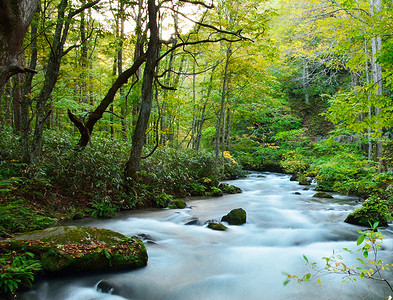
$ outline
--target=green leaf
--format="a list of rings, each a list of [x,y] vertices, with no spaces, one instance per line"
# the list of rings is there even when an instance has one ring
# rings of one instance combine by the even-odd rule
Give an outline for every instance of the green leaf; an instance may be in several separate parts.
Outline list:
[[[303,256],[304,259],[308,264],[309,262],[308,258],[304,255]]]
[[[365,234],[363,233],[357,240],[357,246],[358,246],[363,243],[363,242],[365,238]]]

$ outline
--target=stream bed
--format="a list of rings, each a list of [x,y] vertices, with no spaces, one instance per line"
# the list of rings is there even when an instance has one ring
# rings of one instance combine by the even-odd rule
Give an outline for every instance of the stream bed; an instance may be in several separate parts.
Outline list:
[[[315,281],[299,284],[294,281],[283,287],[285,273],[301,275],[313,271],[305,265],[304,255],[310,260],[324,266],[322,257],[328,257],[334,253],[343,255],[346,265],[359,265],[356,259],[360,254],[340,253],[343,248],[356,249],[357,230],[363,228],[343,223],[346,215],[361,205],[358,198],[334,194],[334,199],[313,198],[314,188],[306,190],[296,182],[290,181],[288,175],[273,173],[251,173],[248,177],[228,182],[241,188],[243,193],[215,198],[209,197],[194,197],[187,200],[187,209],[153,209],[120,213],[114,218],[105,220],[87,219],[73,222],[72,225],[94,226],[113,230],[128,236],[142,234],[151,237],[152,242],[145,242],[149,257],[148,267],[131,271],[101,274],[78,275],[43,280],[36,284],[33,290],[22,295],[21,299],[30,300],[108,300],[123,299],[146,300],[208,300],[343,299],[383,299],[391,294],[384,283],[364,279],[342,284],[343,275],[333,274],[321,277],[321,286]],[[224,232],[211,230],[204,223],[208,220],[219,220],[232,209],[242,207],[247,213],[247,223],[240,226],[231,226]],[[378,257],[387,262],[393,262],[393,231],[389,228],[382,230],[386,238]],[[112,294],[97,291],[97,285],[102,279],[115,288]]]

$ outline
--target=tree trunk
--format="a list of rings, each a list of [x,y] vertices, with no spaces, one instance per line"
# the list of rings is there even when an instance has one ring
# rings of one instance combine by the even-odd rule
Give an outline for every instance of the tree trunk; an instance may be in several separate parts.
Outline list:
[[[309,77],[308,70],[308,66],[307,61],[305,58],[303,61],[303,74],[302,78],[303,88],[305,100],[305,104],[309,104],[309,96],[308,81]]]
[[[132,139],[132,144],[130,156],[126,166],[125,172],[126,178],[136,179],[136,174],[140,168],[140,164],[144,142],[145,134],[148,124],[152,106],[153,92],[153,82],[159,53],[160,45],[157,21],[157,8],[155,4],[155,0],[148,0],[148,10],[149,22],[150,38],[148,46],[146,63],[144,71],[142,87],[142,100],[139,115]]]
[[[68,0],[62,0],[58,7],[58,14],[56,26],[49,58],[45,76],[44,84],[38,97],[36,108],[36,118],[34,134],[31,153],[32,161],[36,161],[40,157],[42,148],[42,139],[44,127],[50,113],[46,108],[47,102],[51,94],[56,83],[60,67],[61,59],[63,55],[63,48],[65,41],[63,43],[63,37],[67,38],[63,35],[67,32],[62,33],[65,19],[65,11],[68,4]]]
[[[36,120],[32,146],[31,157],[32,161],[37,161],[41,154],[43,131],[47,120],[51,112],[51,111],[47,109],[47,103],[56,84],[60,68],[62,58],[69,50],[64,51],[64,47],[66,43],[69,29],[71,24],[71,20],[78,14],[100,2],[100,0],[96,0],[88,3],[77,9],[69,12],[66,18],[65,13],[68,6],[68,0],[62,0],[58,6],[58,14],[55,31],[51,45],[52,45],[45,75],[44,84],[38,97],[36,108]]]
[[[375,35],[377,36],[372,37],[372,72],[373,84],[377,85],[377,89],[376,96],[381,96],[383,92],[382,71],[382,67],[377,61],[377,53],[381,50],[382,46],[382,41],[380,35]],[[371,16],[375,16],[375,14],[381,12],[381,0],[370,0],[370,12]],[[382,143],[379,137],[376,146],[376,155],[378,161],[382,158]],[[375,108],[375,113],[377,116],[380,112],[380,108]],[[372,26],[372,30],[373,28],[375,26]]]
[[[27,73],[25,77],[24,88],[24,93],[21,105],[21,135],[20,133],[21,141],[22,157],[22,161],[29,164],[31,159],[30,154],[29,142],[30,120],[30,110],[31,98],[33,75],[32,73]],[[30,59],[29,68],[34,69],[36,68],[37,62],[38,53],[37,48],[37,42],[38,22],[37,17],[31,24],[30,40],[31,46],[31,54]]]
[[[17,74],[13,76],[12,80],[13,84],[12,91],[13,113],[13,124],[14,132],[15,134],[20,133],[21,127],[21,104],[23,96],[22,84],[23,80],[23,74]]]
[[[200,119],[197,130],[197,134],[195,146],[195,150],[198,151],[199,151],[201,141],[202,137],[203,125],[206,119],[206,112],[207,104],[209,100],[212,88],[213,82],[213,78],[214,72],[217,66],[216,64],[212,70],[209,83],[206,97],[204,102]]]
[[[13,75],[18,73],[35,72],[35,71],[20,65],[20,57],[22,44],[26,33],[30,24],[39,5],[39,0],[21,0],[17,1],[13,0],[2,0],[0,3],[0,94],[8,79]]]
[[[226,58],[224,70],[223,75],[223,81],[222,86],[221,97],[220,108],[217,117],[215,137],[215,171],[218,176],[218,165],[221,147],[221,142],[220,144],[222,133],[222,125],[224,121],[225,111],[225,102],[227,94],[228,69],[229,64],[229,60],[232,53],[231,49],[231,45],[229,45],[226,51]]]
[[[136,30],[137,38],[135,46],[134,55],[134,62],[138,60],[141,55],[143,55],[143,50],[144,44],[143,39],[144,33],[142,29],[143,23],[143,17],[144,13],[143,8],[144,0],[138,0],[138,11],[137,16],[135,21],[136,25]],[[132,128],[135,128],[136,126],[138,116],[140,107],[140,99],[139,99],[133,103],[132,112]],[[139,68],[136,74],[137,79],[138,81],[141,76],[141,71]]]

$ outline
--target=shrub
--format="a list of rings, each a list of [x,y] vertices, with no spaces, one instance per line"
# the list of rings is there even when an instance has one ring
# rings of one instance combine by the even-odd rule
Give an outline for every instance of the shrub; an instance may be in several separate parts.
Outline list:
[[[106,196],[93,202],[91,205],[93,207],[92,211],[92,215],[93,217],[102,218],[108,218],[112,217],[116,213],[117,209],[116,207],[112,205],[111,200],[110,198]]]
[[[41,263],[37,260],[34,259],[34,254],[27,252],[26,253],[17,255],[16,253],[2,254],[0,257],[0,291],[5,294],[14,294],[21,285],[27,285],[31,286],[32,282],[33,282],[35,273],[42,269]]]
[[[163,208],[167,207],[172,200],[173,198],[174,197],[163,192],[157,197],[156,202],[157,207]]]
[[[56,220],[52,218],[39,215],[38,213],[27,205],[25,201],[21,200],[17,200],[9,203],[0,203],[0,230],[5,231],[9,233],[30,231],[31,230],[36,230],[46,228]]]
[[[387,222],[391,219],[391,215],[388,213],[388,209],[386,201],[382,200],[376,196],[372,196],[367,199],[360,208],[354,211],[353,213],[349,214],[345,220],[345,222],[357,225],[368,226],[371,224],[378,223],[382,226],[387,226]]]

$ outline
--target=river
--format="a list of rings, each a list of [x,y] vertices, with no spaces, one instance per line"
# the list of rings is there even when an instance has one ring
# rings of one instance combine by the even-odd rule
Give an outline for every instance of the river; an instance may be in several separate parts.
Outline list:
[[[272,173],[252,173],[246,178],[227,182],[241,188],[243,193],[215,198],[203,197],[187,199],[187,208],[182,210],[158,209],[121,213],[116,218],[105,220],[92,219],[76,221],[73,225],[93,226],[110,229],[131,236],[138,234],[148,234],[155,243],[146,243],[149,259],[147,267],[132,271],[116,273],[80,275],[49,279],[37,283],[33,290],[24,294],[22,300],[88,300],[97,299],[108,300],[123,299],[146,300],[209,300],[344,299],[383,299],[389,295],[389,289],[382,283],[365,279],[342,284],[343,275],[334,274],[321,277],[321,286],[315,281],[299,284],[294,281],[283,287],[284,273],[302,275],[311,271],[305,264],[303,255],[323,266],[322,257],[340,253],[343,248],[356,249],[357,230],[362,228],[342,222],[347,214],[360,206],[358,199],[334,194],[334,199],[313,198],[314,188],[306,190],[296,182],[290,181],[288,175]],[[232,209],[240,207],[247,211],[247,223],[240,226],[230,226],[226,232],[214,231],[206,227],[205,222],[212,219],[218,220]],[[393,230],[383,229],[386,238],[379,256],[388,262],[393,248]],[[99,292],[96,287],[102,279],[116,286],[115,295]],[[357,263],[358,254],[351,255],[343,252],[344,262],[349,265]],[[191,221],[197,222],[201,225],[185,225]]]

